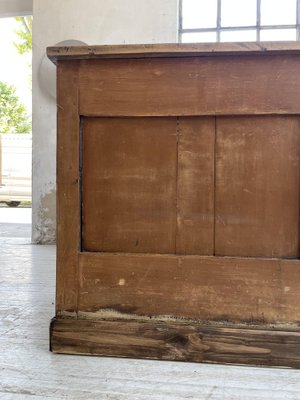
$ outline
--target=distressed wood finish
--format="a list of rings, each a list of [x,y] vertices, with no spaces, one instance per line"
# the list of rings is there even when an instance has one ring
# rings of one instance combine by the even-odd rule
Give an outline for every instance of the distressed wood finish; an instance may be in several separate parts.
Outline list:
[[[84,249],[88,251],[116,251],[154,253],[175,253],[176,217],[176,182],[177,144],[176,119],[160,118],[117,119],[107,118],[96,119],[84,119],[83,128],[83,221]]]
[[[178,148],[178,179],[177,202],[177,229],[176,254],[187,254],[210,255],[214,255],[214,169],[215,135],[215,117],[206,118],[178,118],[179,139]]]
[[[80,114],[88,116],[191,116],[223,114],[227,115],[240,114],[300,114],[300,104],[298,100],[300,89],[299,73],[300,67],[300,56],[288,55],[283,58],[278,56],[261,57],[249,56],[230,57],[226,56],[212,58],[206,57],[146,59],[136,59],[132,60],[122,59],[111,60],[107,59],[90,61],[81,61],[80,78]]]
[[[256,321],[260,323],[300,323],[299,291],[300,271],[300,260],[290,260],[191,256],[145,255],[125,254],[83,253],[79,256],[80,271],[79,310],[92,313],[107,309],[129,314],[154,316],[167,315],[205,320],[224,320],[246,322]]]
[[[55,63],[59,60],[76,59],[89,59],[87,60],[106,58],[135,58],[188,57],[207,56],[211,57],[223,55],[238,55],[253,54],[262,56],[273,54],[281,55],[292,54],[300,54],[300,43],[294,41],[290,42],[263,42],[255,43],[251,42],[245,43],[203,43],[183,44],[179,43],[175,44],[154,44],[132,45],[115,45],[79,46],[47,47],[47,56]]]
[[[288,331],[273,331],[242,328],[238,329],[216,326],[208,326],[190,322],[184,323],[151,321],[145,322],[130,320],[97,321],[81,320],[74,321],[65,319],[53,319],[51,326],[52,337],[51,344],[52,351],[59,353],[74,354],[87,354],[124,357],[144,358],[200,362],[212,362],[262,365],[271,366],[290,366],[300,368],[300,333]]]
[[[299,117],[275,116],[254,117],[243,117],[217,118],[216,167],[216,240],[215,254],[221,256],[287,257],[297,258],[299,238],[299,178],[300,128]]]
[[[29,209],[14,209],[0,208],[0,215],[11,222],[10,225],[0,224],[0,241],[1,245],[0,260],[0,268],[1,283],[0,288],[1,304],[0,341],[1,345],[0,360],[0,399],[5,400],[77,400],[81,399],[114,400],[199,400],[211,397],[210,400],[284,400],[295,400],[300,398],[300,387],[299,372],[286,368],[250,368],[230,367],[226,365],[164,362],[145,360],[134,361],[122,358],[73,357],[59,356],[47,352],[48,331],[47,326],[54,312],[53,304],[55,288],[55,247],[34,245],[30,243],[30,226],[31,214]],[[25,211],[28,224],[15,224],[16,215],[24,218]],[[92,338],[82,337],[83,343],[95,341],[96,330]],[[62,352],[64,347],[61,334],[59,334],[59,347]],[[74,349],[74,329],[72,335],[72,347],[68,345],[68,350]],[[116,338],[116,331],[111,333]],[[97,343],[103,342],[97,338]]]
[[[80,249],[80,199],[79,176],[79,128],[80,123],[78,109],[78,63],[73,61],[67,61],[63,63],[59,63],[57,70],[58,87],[57,96],[57,115],[58,121],[57,144],[57,262],[56,307],[57,313],[74,312],[77,310],[78,267],[78,253]]]
[[[300,303],[299,217],[300,85],[300,43],[270,44],[245,44],[115,46],[51,49],[47,52],[58,65],[58,219],[57,294],[56,317],[51,330],[52,350],[62,352],[219,362],[248,363],[299,367]]]

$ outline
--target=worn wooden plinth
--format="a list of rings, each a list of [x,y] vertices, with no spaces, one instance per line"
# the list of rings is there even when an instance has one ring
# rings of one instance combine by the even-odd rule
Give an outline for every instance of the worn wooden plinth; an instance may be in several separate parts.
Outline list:
[[[93,355],[156,359],[198,362],[248,364],[266,366],[276,366],[300,368],[300,332],[277,330],[266,330],[251,328],[232,328],[215,325],[202,325],[197,323],[150,321],[116,320],[107,320],[65,319],[53,318],[51,325],[51,350],[56,353]]]

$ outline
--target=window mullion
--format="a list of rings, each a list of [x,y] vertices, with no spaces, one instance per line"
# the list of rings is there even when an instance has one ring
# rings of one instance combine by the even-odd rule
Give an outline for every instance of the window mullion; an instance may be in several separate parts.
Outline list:
[[[260,41],[260,35],[261,17],[261,0],[257,0],[257,6],[256,23],[256,40],[259,41]]]
[[[217,0],[217,42],[220,42],[221,30],[221,0]]]
[[[178,20],[179,34],[177,40],[180,42],[178,43],[182,43],[182,37],[183,21],[182,23],[183,17],[183,4],[182,6],[183,0],[179,0],[178,5]]]
[[[183,34],[189,33],[206,32],[216,32],[216,41],[219,42],[221,41],[221,35],[222,31],[227,31],[250,30],[252,29],[256,31],[256,41],[260,42],[261,38],[261,30],[282,29],[296,29],[296,40],[300,41],[300,0],[296,0],[296,25],[290,25],[287,24],[283,25],[271,25],[261,26],[261,6],[262,0],[256,0],[256,25],[250,26],[240,26],[242,27],[235,26],[229,27],[231,26],[222,27],[222,0],[217,0],[216,28],[203,28],[183,29],[183,4],[184,0],[178,0],[179,10],[179,17],[178,21],[179,29],[179,39],[182,43],[182,38]]]
[[[296,26],[297,24],[296,31],[296,40],[300,40],[300,0],[297,0],[296,17]]]

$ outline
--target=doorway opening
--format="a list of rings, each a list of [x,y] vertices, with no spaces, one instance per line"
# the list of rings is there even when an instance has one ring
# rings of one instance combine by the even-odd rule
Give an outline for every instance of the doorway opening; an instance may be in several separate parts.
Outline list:
[[[27,238],[30,242],[31,236],[32,170],[32,15],[25,16],[0,18],[0,50],[3,55],[0,66],[0,238]]]

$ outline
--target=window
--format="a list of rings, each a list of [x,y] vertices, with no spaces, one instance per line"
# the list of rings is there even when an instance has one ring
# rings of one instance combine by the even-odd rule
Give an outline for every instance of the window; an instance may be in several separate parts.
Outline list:
[[[251,41],[300,40],[300,0],[193,0],[180,0],[179,27],[180,42],[228,42]]]

